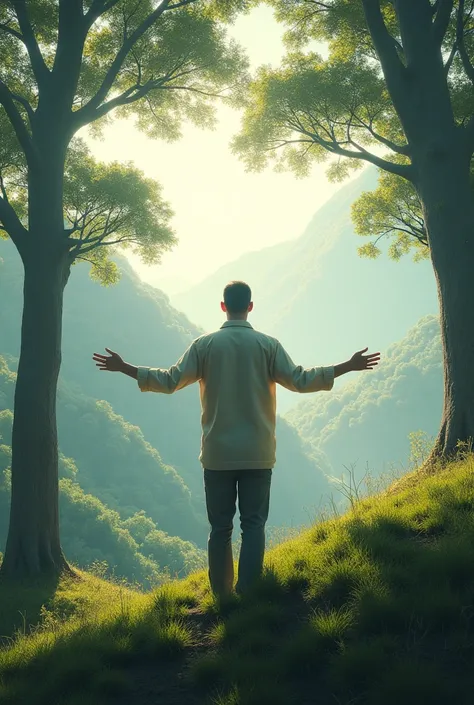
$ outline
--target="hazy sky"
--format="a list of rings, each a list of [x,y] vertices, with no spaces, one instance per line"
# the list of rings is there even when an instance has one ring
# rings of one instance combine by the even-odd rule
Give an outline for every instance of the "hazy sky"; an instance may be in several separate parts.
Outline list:
[[[175,213],[173,224],[180,242],[172,252],[165,254],[160,265],[148,267],[133,262],[142,277],[171,294],[179,292],[207,276],[223,264],[250,250],[255,250],[300,235],[317,208],[342,186],[328,183],[324,165],[315,166],[311,177],[300,181],[290,174],[277,174],[270,170],[257,174],[246,173],[243,164],[230,152],[229,142],[239,129],[240,114],[222,106],[219,110],[219,126],[213,131],[203,131],[187,125],[181,141],[169,144],[148,139],[129,122],[117,121],[107,130],[103,141],[88,140],[96,157],[102,160],[131,160],[150,177],[155,178],[163,185],[165,198],[170,202]],[[283,51],[281,39],[282,28],[274,20],[268,7],[260,7],[237,21],[231,32],[246,49],[253,67],[266,63],[279,64]]]

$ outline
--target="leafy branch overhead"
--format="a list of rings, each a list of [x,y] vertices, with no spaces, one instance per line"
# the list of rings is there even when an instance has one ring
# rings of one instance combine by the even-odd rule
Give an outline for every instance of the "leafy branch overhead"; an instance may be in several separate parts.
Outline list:
[[[82,128],[89,126],[100,132],[111,117],[134,117],[139,128],[151,137],[174,140],[180,137],[183,123],[190,121],[201,127],[213,126],[215,101],[224,101],[232,105],[241,105],[247,77],[247,62],[239,47],[226,36],[224,23],[245,6],[244,0],[141,0],[43,0],[39,1],[7,0],[0,5],[0,52],[4,58],[0,76],[0,124],[2,135],[0,150],[0,232],[11,237],[19,247],[28,237],[29,208],[26,176],[35,172],[48,157],[48,146],[44,137],[44,115],[53,109],[58,128],[69,140]],[[97,165],[77,139],[69,150],[64,183],[64,240],[70,247],[71,260],[97,258],[96,248],[105,245],[115,247],[131,244],[149,261],[156,261],[161,251],[170,247],[175,240],[167,224],[172,213],[162,200],[159,187],[146,179],[129,165]]]
[[[387,172],[381,172],[379,176],[379,182],[377,190],[365,192],[352,206],[352,217],[357,234],[365,236],[376,236],[374,240],[358,248],[359,254],[366,257],[375,258],[379,256],[382,251],[378,244],[382,239],[391,238],[391,243],[387,253],[392,259],[396,260],[413,250],[415,262],[427,258],[429,254],[428,238],[420,200],[412,184]]]
[[[142,262],[158,262],[162,252],[171,248],[177,241],[169,224],[173,212],[163,199],[160,186],[152,179],[148,179],[131,164],[121,164],[117,162],[106,164],[95,162],[81,140],[75,140],[71,145],[65,171],[64,210],[71,251],[75,259],[88,261],[93,264],[91,274],[105,283],[115,283],[117,271],[109,256],[119,248],[129,248],[141,256]]]
[[[289,169],[299,176],[306,176],[314,163],[330,160],[328,176],[340,180],[365,163],[373,164],[388,174],[381,188],[386,190],[390,183],[391,197],[397,198],[388,230],[381,220],[379,230],[370,232],[377,235],[396,231],[398,238],[392,253],[397,256],[412,244],[420,255],[428,243],[419,201],[415,192],[419,179],[415,153],[419,147],[420,115],[426,113],[429,120],[441,109],[436,103],[429,107],[428,93],[423,90],[421,75],[423,60],[434,66],[439,59],[442,78],[438,93],[445,101],[468,159],[474,150],[474,0],[401,0],[394,2],[387,0],[266,0],[286,28],[285,39],[287,51],[280,67],[262,67],[252,81],[241,133],[233,140],[233,149],[251,170],[259,170],[272,163],[277,169]],[[317,53],[322,42],[327,57]],[[408,212],[404,211],[407,201],[412,201]],[[395,184],[400,176],[407,184]],[[416,215],[410,212],[416,200]],[[359,218],[358,227],[362,227],[363,218]],[[384,194],[384,207],[389,206]]]

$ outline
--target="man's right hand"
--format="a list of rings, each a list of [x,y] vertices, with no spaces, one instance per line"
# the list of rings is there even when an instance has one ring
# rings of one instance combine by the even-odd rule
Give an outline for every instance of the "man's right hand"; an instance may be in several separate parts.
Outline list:
[[[125,367],[125,363],[121,356],[117,353],[107,348],[104,349],[109,353],[109,357],[101,354],[95,353],[94,352],[93,359],[96,363],[96,366],[102,371],[123,372]]]

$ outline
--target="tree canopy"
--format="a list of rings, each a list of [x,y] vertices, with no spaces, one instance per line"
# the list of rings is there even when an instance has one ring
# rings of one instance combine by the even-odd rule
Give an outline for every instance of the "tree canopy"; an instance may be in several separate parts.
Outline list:
[[[97,164],[83,142],[73,136],[88,125],[99,134],[113,117],[134,118],[136,126],[152,138],[179,139],[183,125],[191,122],[201,127],[213,127],[216,98],[234,105],[240,104],[246,77],[247,61],[238,45],[227,37],[224,23],[245,7],[245,0],[164,0],[159,3],[152,0],[42,0],[38,2],[8,0],[0,6],[0,51],[3,57],[0,72],[0,234],[11,237],[18,246],[27,239],[31,223],[31,200],[39,196],[27,191],[31,176],[48,156],[42,121],[52,109],[61,140],[70,145],[66,160],[63,197],[64,233],[72,260],[89,260],[94,266],[91,272],[105,283],[112,283],[118,274],[109,257],[117,247],[130,246],[148,262],[158,262],[161,253],[176,242],[170,223],[172,213],[159,188],[130,164]]]
[[[395,238],[390,253],[396,258],[414,246],[416,258],[426,256],[427,237],[420,200],[411,184],[417,179],[413,164],[413,141],[419,128],[402,108],[407,96],[414,105],[418,99],[414,86],[410,96],[409,74],[417,71],[409,32],[428,29],[441,49],[451,109],[457,126],[464,131],[471,153],[474,146],[474,76],[473,55],[474,3],[446,1],[392,2],[388,0],[266,0],[274,8],[276,18],[285,25],[286,54],[279,68],[261,66],[252,81],[241,133],[233,140],[233,150],[243,159],[250,170],[259,170],[272,163],[277,169],[289,169],[299,176],[306,176],[314,163],[329,160],[328,177],[338,181],[368,161],[384,171],[378,192],[364,198],[354,211],[358,232],[374,235],[393,234]],[[402,77],[407,95],[397,102],[396,76]],[[377,254],[376,246],[372,243],[361,248],[361,253],[370,256]]]

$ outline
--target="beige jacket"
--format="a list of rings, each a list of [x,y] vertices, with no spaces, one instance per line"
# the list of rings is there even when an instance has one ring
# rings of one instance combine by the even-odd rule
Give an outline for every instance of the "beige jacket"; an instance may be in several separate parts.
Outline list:
[[[270,469],[275,465],[276,442],[275,435],[276,413],[276,382],[291,391],[306,393],[332,389],[334,382],[334,366],[305,369],[295,365],[278,340],[254,329],[248,321],[230,320],[215,332],[201,336],[194,341],[175,365],[168,369],[138,367],[138,384],[142,392],[151,391],[170,394],[199,380],[200,387],[202,435],[200,460],[204,468],[215,470],[250,469]]]

